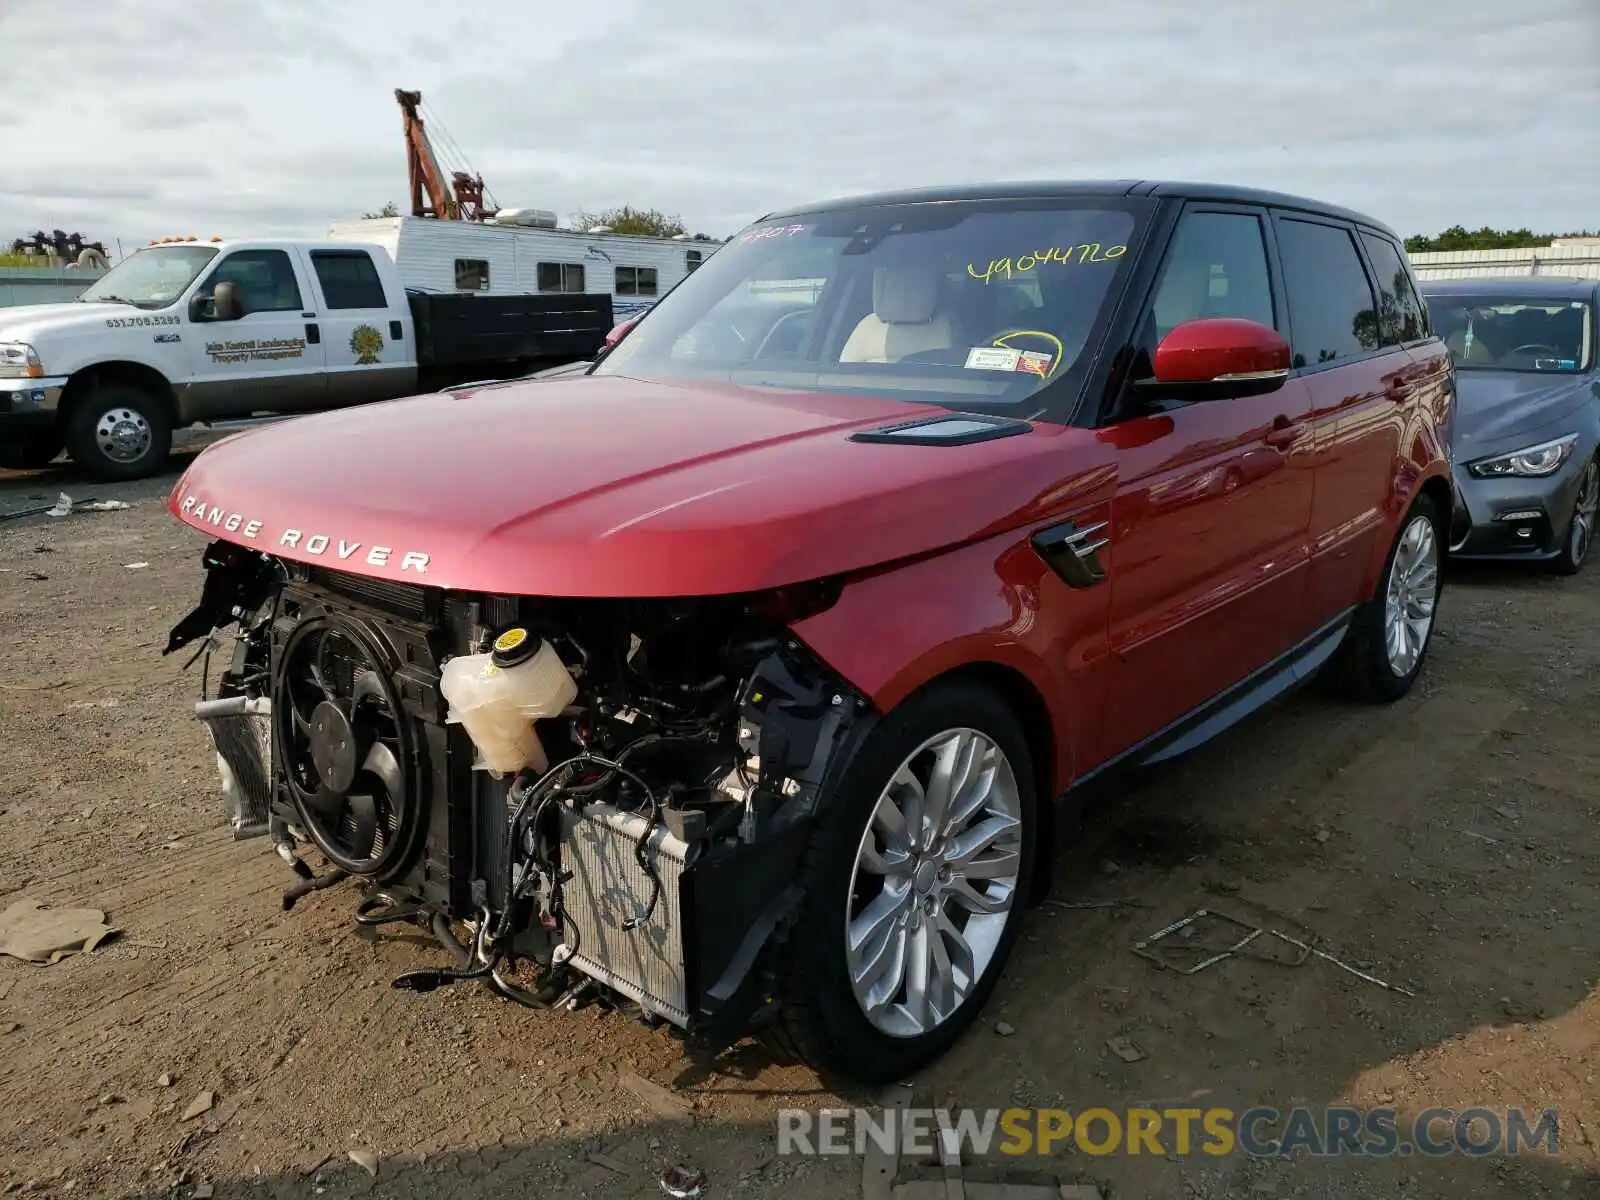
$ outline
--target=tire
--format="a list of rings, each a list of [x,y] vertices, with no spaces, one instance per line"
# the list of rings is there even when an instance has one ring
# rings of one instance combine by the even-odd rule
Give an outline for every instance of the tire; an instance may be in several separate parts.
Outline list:
[[[160,471],[171,450],[172,422],[162,402],[148,391],[126,384],[110,384],[96,388],[87,398],[76,404],[66,422],[66,445],[75,463],[91,477],[104,481],[124,481],[146,478]]]
[[[1560,554],[1549,563],[1552,572],[1564,576],[1576,575],[1582,568],[1593,546],[1597,525],[1600,521],[1600,454],[1588,463],[1580,481],[1573,516],[1569,524]]]
[[[59,456],[64,446],[63,440],[59,434],[52,430],[47,432],[31,433],[0,447],[0,469],[38,469],[46,466]]]
[[[1434,503],[1427,495],[1419,495],[1401,522],[1373,596],[1360,606],[1332,664],[1331,681],[1336,691],[1351,698],[1370,703],[1392,703],[1408,693],[1423,668],[1436,622],[1438,603],[1443,588],[1442,569],[1445,539],[1443,519]],[[1389,606],[1392,592],[1412,616],[1406,621],[1410,637],[1404,654],[1392,652],[1389,634]]]
[[[871,733],[817,821],[799,873],[805,895],[778,971],[779,1011],[766,1041],[785,1058],[806,1063],[821,1071],[873,1084],[898,1080],[941,1056],[975,1020],[992,992],[1018,932],[1036,851],[1038,825],[1036,788],[1026,739],[1008,706],[989,689],[967,683],[938,684],[904,702]],[[988,787],[957,789],[956,798],[964,803],[987,797],[968,818],[947,828],[946,839],[986,826],[996,836],[974,854],[991,874],[964,884],[971,894],[1004,910],[980,915],[964,900],[959,876],[939,876],[938,844],[909,861],[921,869],[879,876],[861,856],[870,847],[886,866],[896,840],[876,833],[871,821],[886,801],[885,815],[900,811],[906,789],[888,790],[904,769],[925,781],[941,750],[958,761],[968,746],[983,751]],[[901,949],[903,972],[866,973],[862,992],[888,1001],[870,1018],[850,974],[846,924],[853,917],[858,924],[868,912],[898,911],[882,937],[859,942],[865,956],[888,961]],[[950,981],[948,991],[933,984],[922,991],[933,1003],[918,1028],[913,995],[905,980],[917,976]],[[966,987],[953,967],[941,975],[935,942],[949,965],[961,959],[960,944],[969,950]],[[959,944],[942,931],[946,926],[972,938]],[[930,965],[931,976],[917,969],[917,959]]]

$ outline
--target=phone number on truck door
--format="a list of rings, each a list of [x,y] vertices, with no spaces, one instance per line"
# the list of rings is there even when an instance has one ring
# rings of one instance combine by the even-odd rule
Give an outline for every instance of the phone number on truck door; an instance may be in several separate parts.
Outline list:
[[[158,315],[152,316],[106,319],[106,326],[110,328],[159,326],[176,325],[180,323],[179,318],[174,315]]]

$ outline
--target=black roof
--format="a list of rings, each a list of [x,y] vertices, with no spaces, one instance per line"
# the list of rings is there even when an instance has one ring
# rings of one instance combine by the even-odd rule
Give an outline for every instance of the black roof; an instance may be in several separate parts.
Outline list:
[[[1075,181],[1020,181],[927,187],[836,198],[770,213],[759,220],[788,219],[840,209],[927,203],[1014,199],[1159,197],[1262,205],[1296,210],[1356,222],[1394,234],[1388,226],[1364,214],[1305,197],[1232,185],[1196,182],[1116,180],[1079,180]]]
[[[1545,276],[1500,276],[1460,278],[1429,278],[1418,280],[1423,295],[1480,296],[1497,296],[1579,300],[1592,298],[1600,281],[1580,278]]]

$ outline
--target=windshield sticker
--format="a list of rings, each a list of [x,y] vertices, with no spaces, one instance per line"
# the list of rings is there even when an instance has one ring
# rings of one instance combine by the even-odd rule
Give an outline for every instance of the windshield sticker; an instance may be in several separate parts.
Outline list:
[[[1065,348],[1061,340],[1053,334],[1040,330],[1015,330],[994,339],[994,345],[1009,348],[1009,343],[1016,339],[1036,339],[1046,342],[1053,350],[1054,354],[1038,351],[1023,351],[1016,369],[1035,373],[1047,378],[1066,358]],[[1043,369],[1038,366],[1042,361]]]
[[[981,271],[974,262],[967,265],[968,275],[987,284],[996,278],[1010,279],[1033,270],[1036,266],[1053,263],[1064,265],[1095,263],[1118,259],[1126,253],[1127,245],[1115,245],[1108,248],[1099,243],[1055,247],[1011,257],[990,260],[987,267]]]
[[[1012,372],[1017,370],[1021,357],[1021,351],[1004,347],[974,347],[970,349],[965,364],[966,369],[1002,371]]]
[[[812,227],[802,224],[795,224],[787,226],[776,226],[764,227],[748,231],[738,237],[735,244],[743,245],[749,243],[788,237],[807,232]]]

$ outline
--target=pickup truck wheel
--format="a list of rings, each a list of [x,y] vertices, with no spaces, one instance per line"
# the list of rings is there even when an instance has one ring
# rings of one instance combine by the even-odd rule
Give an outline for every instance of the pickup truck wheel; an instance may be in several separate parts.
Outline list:
[[[1397,700],[1408,692],[1420,673],[1429,648],[1442,587],[1441,569],[1444,526],[1437,508],[1427,495],[1419,495],[1401,523],[1374,595],[1359,608],[1331,667],[1335,689],[1354,699],[1382,704]]]
[[[76,463],[87,473],[100,480],[119,481],[145,478],[159,471],[171,453],[172,423],[160,401],[146,391],[122,383],[99,387],[73,409],[66,426],[66,445]]]
[[[1018,932],[1023,900],[1035,853],[1036,795],[1027,742],[1010,709],[987,688],[952,682],[912,697],[871,733],[818,822],[801,869],[803,900],[779,970],[779,1013],[767,1041],[784,1056],[871,1083],[898,1080],[942,1055],[975,1020],[991,993]]]
[[[0,469],[35,469],[44,467],[58,457],[64,446],[61,436],[53,430],[29,435],[0,446]]]

